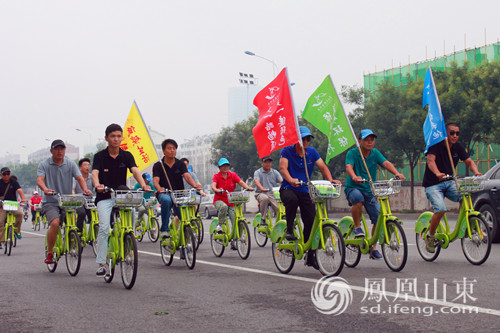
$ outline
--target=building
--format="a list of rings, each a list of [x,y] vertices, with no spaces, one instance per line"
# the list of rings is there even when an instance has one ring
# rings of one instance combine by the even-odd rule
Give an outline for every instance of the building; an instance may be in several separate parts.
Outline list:
[[[185,157],[189,160],[192,167],[202,185],[210,185],[212,181],[213,175],[219,171],[216,165],[211,163],[212,156],[211,151],[212,143],[216,136],[216,134],[211,134],[209,135],[199,136],[189,140],[181,144],[180,145],[177,152],[177,158],[181,158]]]
[[[0,165],[3,166],[8,165],[6,164],[14,165],[19,164],[21,159],[20,154],[8,154],[3,157],[0,158]]]
[[[28,155],[28,162],[38,162],[46,159],[52,156],[50,152],[50,147],[47,147],[34,152]],[[71,160],[72,160],[74,161],[80,159],[79,148],[67,142],[65,142],[66,148],[66,152],[65,156]]]

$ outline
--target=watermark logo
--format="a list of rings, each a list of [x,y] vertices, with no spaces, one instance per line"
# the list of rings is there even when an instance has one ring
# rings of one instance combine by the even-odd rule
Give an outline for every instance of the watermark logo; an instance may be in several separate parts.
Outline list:
[[[323,277],[315,283],[311,291],[311,298],[313,303],[318,311],[324,314],[337,315],[343,313],[352,302],[352,292],[351,288],[345,279],[338,277]]]

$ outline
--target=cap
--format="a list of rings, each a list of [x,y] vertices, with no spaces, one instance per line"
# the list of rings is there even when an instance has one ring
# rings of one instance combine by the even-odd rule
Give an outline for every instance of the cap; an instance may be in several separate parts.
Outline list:
[[[150,174],[149,173],[145,173],[142,175],[143,179],[144,179],[149,182],[151,182],[153,180]]]
[[[267,156],[263,158],[262,157],[262,162],[264,162],[268,160],[272,161],[274,160],[270,157],[272,156]]]
[[[38,191],[34,191],[33,194],[35,195],[39,194]]]
[[[194,172],[193,171],[192,165],[189,165],[187,169],[189,173],[190,172]]]
[[[368,129],[364,129],[362,130],[361,130],[359,138],[363,140],[364,139],[371,135],[372,135],[376,138],[378,137],[371,131],[373,130]]]
[[[6,172],[10,172],[10,169],[8,167],[3,167],[0,171],[0,173],[4,174],[2,173]]]
[[[218,165],[219,167],[226,164],[230,165],[229,161],[225,158],[221,158],[218,162]]]
[[[311,133],[309,129],[305,126],[300,126],[300,130],[301,138],[303,138],[307,136],[311,136],[313,139],[314,137]]]
[[[54,140],[51,145],[51,149],[55,149],[56,147],[61,146],[64,148],[66,148],[65,144],[62,140],[58,139],[56,140]]]

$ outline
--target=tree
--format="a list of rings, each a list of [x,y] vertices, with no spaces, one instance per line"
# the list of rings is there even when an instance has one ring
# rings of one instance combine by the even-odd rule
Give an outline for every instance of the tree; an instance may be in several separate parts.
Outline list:
[[[26,187],[30,186],[35,187],[36,185],[38,162],[28,162],[30,163],[17,164],[10,166],[12,173],[18,177],[18,182],[22,187]]]

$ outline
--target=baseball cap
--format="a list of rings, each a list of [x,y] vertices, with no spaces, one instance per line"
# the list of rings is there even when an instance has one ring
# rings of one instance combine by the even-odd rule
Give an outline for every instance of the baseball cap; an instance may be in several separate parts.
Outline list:
[[[34,195],[39,194],[38,191],[34,191],[33,193]]]
[[[53,141],[51,145],[51,149],[55,149],[56,147],[60,146],[64,148],[66,148],[65,144],[62,140],[58,139],[57,139]]]
[[[10,172],[10,169],[8,167],[4,167],[0,170],[0,174],[1,174],[5,172]]]
[[[218,162],[218,165],[219,167],[226,164],[230,165],[229,161],[225,158],[221,158]]]
[[[149,173],[145,173],[142,175],[143,179],[144,179],[149,182],[153,181],[152,180],[152,178],[150,174]]]
[[[274,160],[270,157],[272,156],[267,156],[263,158],[262,157],[262,162],[264,162],[268,160],[272,161]]]
[[[301,138],[303,138],[307,136],[311,136],[313,139],[314,137],[311,133],[309,129],[305,126],[300,126],[299,131],[300,129]]]
[[[363,140],[364,139],[371,135],[372,135],[376,138],[378,137],[371,131],[373,130],[368,129],[364,129],[362,130],[361,130],[359,138]]]

